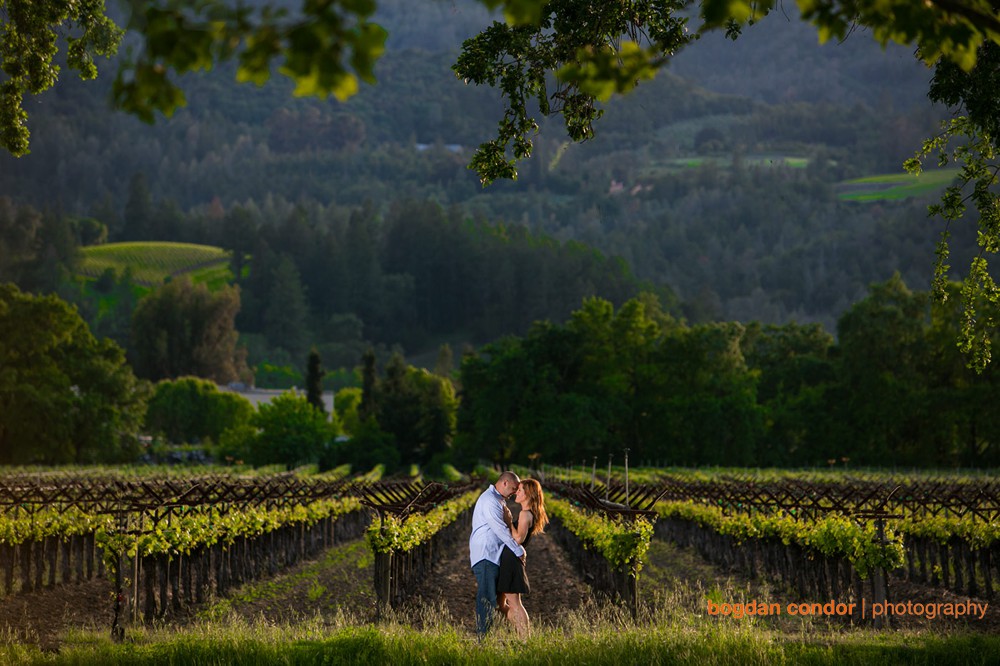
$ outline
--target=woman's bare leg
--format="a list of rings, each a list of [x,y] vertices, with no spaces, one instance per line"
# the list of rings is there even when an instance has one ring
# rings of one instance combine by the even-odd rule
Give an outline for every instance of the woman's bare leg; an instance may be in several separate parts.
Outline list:
[[[509,612],[510,608],[507,602],[505,593],[498,593],[497,606],[498,611],[505,619],[510,620],[509,616]]]
[[[514,626],[518,635],[522,640],[526,640],[530,634],[530,620],[526,611],[521,602],[520,594],[516,593],[507,593],[503,596],[508,607],[507,616]]]

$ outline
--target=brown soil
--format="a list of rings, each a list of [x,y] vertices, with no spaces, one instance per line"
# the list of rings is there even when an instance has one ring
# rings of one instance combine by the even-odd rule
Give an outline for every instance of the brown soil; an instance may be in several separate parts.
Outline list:
[[[170,621],[181,625],[201,617],[240,617],[278,623],[313,618],[330,625],[343,621],[343,613],[358,623],[375,620],[375,600],[373,590],[373,557],[363,539],[337,546],[316,561],[304,563],[271,580],[243,587],[228,598],[201,609],[190,609],[187,615]],[[58,649],[70,630],[81,629],[109,633],[113,614],[113,599],[109,582],[101,578],[87,582],[0,598],[0,635],[11,641],[33,643],[47,650]],[[704,614],[707,594],[723,595],[725,601],[757,600],[780,602],[782,607],[794,597],[763,582],[747,580],[709,564],[690,551],[655,539],[640,580],[640,598],[651,609],[667,606]],[[466,547],[457,546],[444,556],[431,577],[419,587],[410,605],[395,616],[416,626],[442,623],[472,635],[474,631],[474,599],[476,584],[469,565]],[[556,543],[545,533],[532,538],[527,563],[533,593],[524,597],[524,604],[536,626],[559,626],[566,617],[593,598],[589,588],[584,584]],[[896,618],[893,627],[943,631],[967,629],[1000,634],[1000,610],[991,604],[984,620]],[[968,599],[944,590],[892,580],[892,598],[916,603],[963,601]],[[803,632],[803,622],[798,619],[784,617],[766,623],[778,631]],[[843,622],[813,622],[809,629],[817,632],[850,630]]]
[[[0,635],[9,640],[39,645],[44,649],[52,649],[58,646],[63,632],[76,628],[86,628],[104,625],[110,630],[113,617],[113,601],[112,590],[107,580],[99,577],[94,580],[0,598]]]
[[[532,593],[522,595],[522,602],[533,623],[540,625],[558,624],[569,613],[576,610],[593,596],[591,590],[580,578],[561,549],[547,533],[533,535],[527,549],[526,569]],[[437,574],[418,589],[416,603],[440,608],[440,620],[470,633],[475,632],[475,597],[477,586],[471,570],[467,549],[462,548],[452,553],[442,562]]]
[[[331,549],[319,560],[303,563],[269,581],[247,585],[220,602],[203,609],[190,609],[185,616],[171,620],[182,625],[201,617],[233,617],[279,623],[319,617],[322,621],[335,622],[338,611],[360,622],[374,622],[376,613],[373,585],[373,557],[363,538]],[[108,581],[101,579],[0,599],[0,633],[18,641],[35,644],[47,650],[57,649],[69,630],[80,629],[109,633],[113,616],[113,597]],[[438,565],[434,575],[420,586],[409,606],[396,611],[396,618],[409,618],[413,625],[444,622],[471,634],[475,626],[474,600],[476,585],[468,560],[467,548],[459,547],[448,553]],[[533,536],[527,565],[533,592],[523,600],[534,622],[545,624],[555,622],[590,598],[590,589],[582,583],[557,545],[545,534]]]

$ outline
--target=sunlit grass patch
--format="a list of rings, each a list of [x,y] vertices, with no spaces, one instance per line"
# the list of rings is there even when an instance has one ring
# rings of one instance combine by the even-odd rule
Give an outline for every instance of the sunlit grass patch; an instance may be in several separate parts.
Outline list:
[[[228,266],[229,252],[219,247],[186,243],[162,242],[127,242],[90,246],[82,249],[83,259],[80,270],[84,276],[95,279],[107,270],[112,268],[119,276],[129,269],[135,282],[148,286],[160,285],[168,277],[189,273],[193,282],[206,282],[210,287],[220,286],[231,279],[231,272]]]
[[[339,568],[345,561],[362,576],[366,575],[365,570],[373,564],[374,556],[366,539],[358,539],[328,549],[319,559],[304,566],[298,571],[262,581],[244,584],[224,598],[216,600],[197,614],[200,619],[209,622],[222,622],[227,618],[236,616],[240,608],[248,604],[278,600],[293,593],[298,588],[302,588],[302,599],[314,602],[327,598],[334,604],[346,604],[353,600],[345,598],[343,589],[335,589],[320,583],[319,576],[327,568]]]
[[[715,622],[666,604],[655,610],[644,610],[635,621],[618,606],[588,604],[559,624],[539,622],[527,643],[521,642],[512,631],[503,626],[482,640],[443,621],[444,613],[433,606],[392,614],[377,624],[363,624],[350,614],[306,618],[288,625],[236,617],[204,621],[181,629],[166,627],[135,629],[124,644],[114,644],[105,632],[70,636],[59,653],[47,653],[17,645],[0,646],[0,664],[265,664],[568,664],[811,664],[995,664],[1000,653],[1000,637],[983,635],[931,635],[912,632],[879,632],[872,630],[794,635],[779,632],[748,622]],[[413,629],[414,621],[424,629]]]
[[[640,179],[661,176],[674,172],[712,166],[721,169],[729,169],[733,167],[734,161],[732,154],[724,154],[702,155],[668,158],[659,161],[655,164],[640,171]],[[738,159],[745,167],[758,168],[784,168],[801,169],[806,167],[809,163],[809,158],[801,156],[771,153],[744,155]]]
[[[883,174],[850,180],[837,184],[838,198],[845,201],[864,202],[890,201],[922,196],[938,192],[952,183],[958,174],[957,168],[927,170],[918,175],[906,173]]]

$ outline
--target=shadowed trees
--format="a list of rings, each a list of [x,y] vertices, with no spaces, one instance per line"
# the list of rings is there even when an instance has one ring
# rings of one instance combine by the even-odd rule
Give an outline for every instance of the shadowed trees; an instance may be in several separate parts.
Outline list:
[[[143,415],[148,387],[134,376],[120,347],[109,340],[96,340],[74,308],[54,296],[33,296],[22,292],[10,284],[0,284],[0,461],[7,464],[112,462],[127,459],[136,452],[136,438]]]
[[[213,294],[204,284],[194,285],[187,276],[170,281],[141,300],[133,313],[132,328],[133,364],[139,376],[155,381],[189,375],[211,379],[219,383],[228,383],[245,375],[246,370],[242,355],[236,346],[238,335],[233,325],[240,306],[239,287],[225,287]]]

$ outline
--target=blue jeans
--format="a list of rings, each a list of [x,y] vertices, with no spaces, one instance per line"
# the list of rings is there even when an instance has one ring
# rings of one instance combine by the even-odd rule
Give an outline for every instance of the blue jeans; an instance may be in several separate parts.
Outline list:
[[[478,586],[476,598],[477,630],[477,635],[481,638],[486,635],[495,617],[497,598],[497,583],[499,572],[499,566],[485,559],[473,565],[472,570],[476,578]]]

